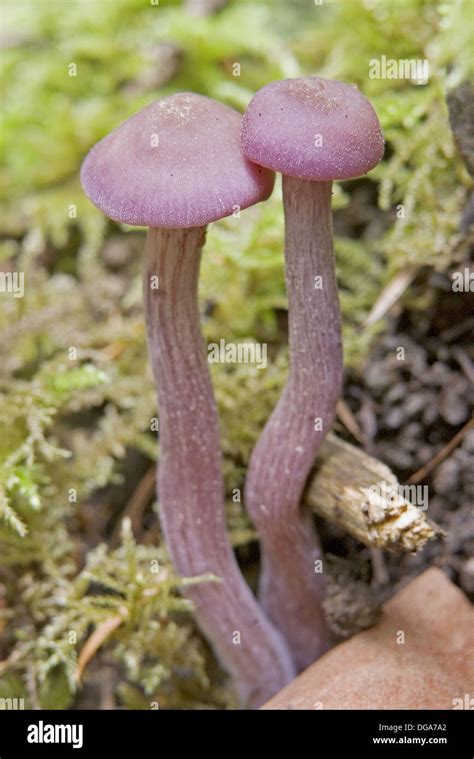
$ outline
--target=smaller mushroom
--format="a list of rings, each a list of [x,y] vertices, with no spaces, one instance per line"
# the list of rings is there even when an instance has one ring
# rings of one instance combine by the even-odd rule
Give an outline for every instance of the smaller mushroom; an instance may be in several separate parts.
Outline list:
[[[227,670],[232,674],[242,701],[257,707],[291,679],[294,673],[292,660],[281,634],[267,620],[242,575],[233,553],[226,527],[218,417],[200,328],[197,292],[200,260],[207,224],[267,198],[273,189],[274,174],[245,160],[240,151],[241,116],[231,108],[196,94],[180,93],[150,104],[93,147],[83,163],[81,178],[86,195],[111,218],[127,224],[148,226],[144,299],[150,357],[158,391],[160,418],[160,460],[158,490],[163,533],[177,572],[186,578],[211,573],[221,580],[192,585],[186,592],[195,604],[197,620]]]
[[[260,600],[269,617],[286,636],[298,668],[302,669],[318,657],[329,645],[328,634],[321,606],[324,588],[320,548],[310,513],[300,508],[302,492],[320,446],[333,421],[342,383],[342,359],[339,304],[334,262],[331,208],[332,180],[358,177],[375,166],[383,157],[384,143],[378,119],[372,106],[356,87],[342,82],[316,78],[275,81],[260,90],[250,103],[243,120],[241,141],[244,154],[249,160],[283,174],[283,198],[285,217],[286,282],[289,305],[289,332],[290,366],[286,387],[252,454],[246,481],[246,504],[262,540],[262,571],[260,585]]]

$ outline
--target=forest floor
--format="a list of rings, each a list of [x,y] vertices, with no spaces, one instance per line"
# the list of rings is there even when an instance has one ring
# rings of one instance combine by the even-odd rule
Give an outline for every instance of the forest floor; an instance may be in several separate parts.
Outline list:
[[[414,292],[430,290],[432,304],[424,310],[402,309],[392,318],[390,330],[377,340],[361,372],[347,375],[344,396],[361,430],[364,450],[389,465],[401,484],[415,483],[428,504],[428,515],[447,534],[430,542],[417,554],[395,554],[367,548],[331,524],[318,520],[325,551],[334,557],[341,581],[349,579],[350,591],[344,592],[344,600],[353,606],[355,615],[360,615],[365,603],[370,608],[379,604],[429,566],[439,566],[474,602],[474,428],[471,417],[474,397],[473,329],[474,325],[474,292],[465,293],[463,300],[453,291],[450,273],[443,274],[422,272],[414,283]],[[398,348],[404,348],[404,361],[397,360]]]

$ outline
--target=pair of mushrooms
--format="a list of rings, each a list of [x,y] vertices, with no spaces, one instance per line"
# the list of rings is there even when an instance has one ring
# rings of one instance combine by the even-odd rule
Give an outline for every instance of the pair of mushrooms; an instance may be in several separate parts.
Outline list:
[[[161,447],[158,488],[163,533],[177,572],[184,577],[212,573],[221,580],[195,585],[187,592],[195,605],[197,621],[229,673],[243,702],[255,708],[269,698],[330,645],[321,607],[324,585],[319,565],[321,554],[311,516],[300,508],[302,491],[322,441],[333,421],[342,378],[340,319],[333,253],[331,209],[332,180],[354,178],[367,172],[381,160],[384,143],[378,119],[369,101],[353,86],[316,77],[273,82],[255,94],[244,117],[227,106],[193,93],[179,93],[150,104],[94,146],[84,161],[80,178],[87,196],[110,218],[131,225],[147,226],[144,298],[150,358],[158,391]],[[218,417],[200,328],[197,292],[200,260],[207,224],[267,199],[273,190],[274,171],[282,172],[285,221],[286,282],[289,304],[290,371],[286,387],[252,454],[246,482],[245,502],[261,539],[262,567],[258,603],[244,579],[233,554],[226,528]]]

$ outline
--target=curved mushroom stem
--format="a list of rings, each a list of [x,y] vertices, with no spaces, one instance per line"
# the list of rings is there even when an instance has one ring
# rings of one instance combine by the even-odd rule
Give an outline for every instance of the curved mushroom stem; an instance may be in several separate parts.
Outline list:
[[[158,391],[160,419],[160,458],[158,490],[164,536],[177,572],[184,578],[209,573],[221,578],[221,582],[204,582],[185,590],[195,605],[197,621],[214,648],[222,664],[231,674],[243,702],[258,707],[293,678],[294,672],[291,657],[281,635],[267,620],[240,572],[227,535],[221,465],[219,422],[200,329],[197,291],[201,250],[205,237],[205,227],[186,229],[148,229],[144,296],[150,356]]]
[[[246,481],[246,505],[262,540],[262,571],[260,585],[260,601],[269,618],[284,633],[298,669],[304,668],[321,655],[330,643],[321,607],[324,590],[320,547],[310,512],[300,508],[302,492],[320,446],[333,421],[342,381],[342,359],[339,308],[332,239],[331,182],[318,182],[283,176],[283,196],[285,215],[286,282],[289,304],[290,371],[286,387],[252,454]]]

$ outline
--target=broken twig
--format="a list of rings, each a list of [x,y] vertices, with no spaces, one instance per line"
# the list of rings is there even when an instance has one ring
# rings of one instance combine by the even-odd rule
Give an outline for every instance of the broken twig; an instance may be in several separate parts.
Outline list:
[[[316,466],[305,491],[304,502],[311,507],[316,514],[337,525],[369,547],[376,547],[397,552],[418,552],[427,541],[442,533],[441,529],[428,520],[424,511],[411,503],[406,496],[412,491],[399,483],[389,468],[371,456],[331,434],[323,444]]]

